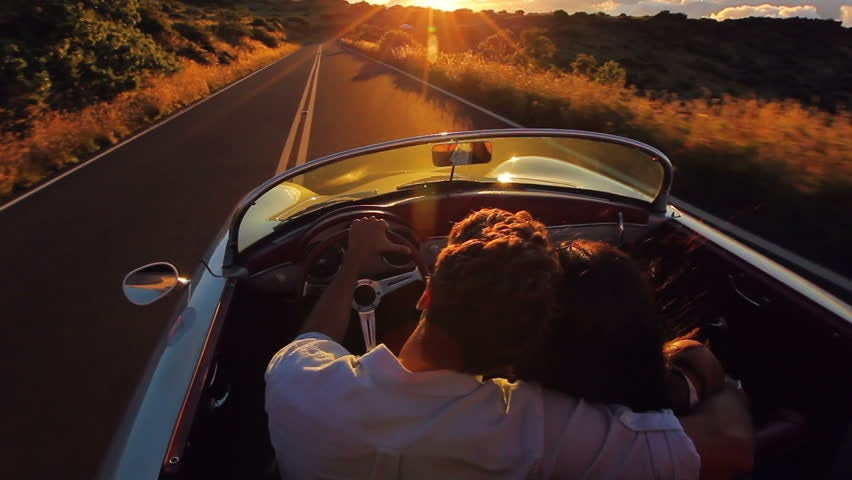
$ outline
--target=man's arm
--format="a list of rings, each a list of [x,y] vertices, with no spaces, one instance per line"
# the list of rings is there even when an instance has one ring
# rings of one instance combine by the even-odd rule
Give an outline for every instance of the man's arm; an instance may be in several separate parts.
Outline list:
[[[729,384],[718,393],[708,398],[696,406],[690,414],[679,418],[684,430],[692,441],[701,459],[701,480],[730,479],[752,470],[754,458],[754,434],[751,417],[742,391]]]
[[[352,308],[354,288],[360,274],[366,262],[383,252],[410,253],[409,248],[392,242],[386,236],[388,224],[383,220],[371,216],[352,221],[349,236],[349,244],[342,267],[329,286],[321,295],[299,333],[316,332],[326,335],[336,342],[342,341],[346,331]]]

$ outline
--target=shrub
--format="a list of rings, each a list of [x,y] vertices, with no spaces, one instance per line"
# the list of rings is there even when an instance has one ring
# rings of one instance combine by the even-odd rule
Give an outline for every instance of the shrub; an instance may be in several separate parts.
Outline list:
[[[378,42],[380,52],[385,55],[387,55],[400,48],[421,45],[408,33],[399,29],[395,30],[390,30],[384,33]]]
[[[274,48],[278,46],[278,39],[265,30],[255,27],[251,29],[251,37],[256,40],[260,41],[262,43],[267,47]]]
[[[189,59],[203,65],[208,65],[212,62],[208,56],[208,53],[194,45],[188,45],[180,48],[176,53],[180,56]]]
[[[12,108],[12,110],[3,112],[4,120],[14,118],[21,115],[23,109],[28,105],[41,103],[46,99],[50,92],[51,83],[49,75],[43,70],[38,59],[34,59],[31,53],[21,48],[17,43],[7,43],[0,46],[0,99],[4,105]]]
[[[134,26],[141,21],[139,0],[84,0],[79,4],[86,8],[90,8],[105,18],[115,22],[124,24],[128,26]]]
[[[144,73],[152,71],[171,72],[177,70],[177,64],[172,56],[161,49],[151,37],[133,28],[128,28],[122,24],[83,17],[75,23],[71,37],[60,41],[50,48],[47,58],[46,67],[53,85],[52,104],[62,106],[80,106],[96,99],[107,100],[124,90],[139,87]]]
[[[486,59],[501,62],[509,62],[519,50],[510,30],[504,30],[488,37],[478,44],[476,51]]]
[[[175,58],[156,44],[153,39],[135,26],[143,21],[137,0],[86,0],[77,3],[52,1],[20,2],[11,14],[17,26],[0,45],[0,102],[11,108],[17,118],[27,115],[24,109],[31,105],[41,105],[56,108],[75,109],[99,99],[108,99],[125,90],[139,86],[144,74],[150,72],[173,72],[178,67]]]
[[[251,26],[265,28],[263,29],[269,30],[273,30],[273,29],[266,20],[260,17],[256,17],[251,21]]]
[[[271,31],[277,31],[284,32],[284,25],[279,18],[272,17],[267,17],[265,20],[267,24],[267,28]]]
[[[594,73],[593,80],[598,83],[608,85],[615,85],[622,87],[625,85],[627,74],[626,70],[617,62],[610,60],[599,67]]]
[[[205,50],[209,52],[214,52],[215,50],[211,42],[208,34],[194,25],[183,22],[178,22],[173,25],[173,29],[186,39],[198,45]]]
[[[220,52],[217,58],[219,64],[226,65],[230,64],[235,58],[234,56],[229,54],[228,52]]]
[[[520,36],[520,41],[521,47],[525,55],[532,61],[542,64],[547,64],[552,60],[556,52],[556,47],[552,40],[545,35],[546,32],[542,29],[527,29],[522,32]]]
[[[239,22],[223,21],[213,27],[213,33],[219,38],[229,44],[235,46],[239,45],[244,37],[250,36],[250,29],[245,25]]]
[[[576,56],[576,58],[570,65],[573,74],[588,77],[592,77],[598,66],[598,60],[592,55],[581,53]]]
[[[137,26],[142,32],[153,35],[157,35],[166,31],[167,29],[166,23],[161,14],[151,9],[146,8],[140,11],[141,19]]]
[[[370,42],[378,42],[384,32],[384,30],[377,26],[365,23],[361,23],[351,35],[356,40],[362,40]]]

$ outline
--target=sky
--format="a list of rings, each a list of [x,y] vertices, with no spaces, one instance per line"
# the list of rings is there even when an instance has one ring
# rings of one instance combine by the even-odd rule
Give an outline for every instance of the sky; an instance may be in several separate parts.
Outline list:
[[[782,18],[797,17],[831,19],[842,21],[844,26],[852,28],[852,0],[782,0],[772,4],[768,3],[764,0],[374,0],[369,3],[430,6],[446,10],[453,10],[457,8],[468,8],[474,10],[505,10],[510,11],[523,10],[527,12],[549,12],[560,9],[570,13],[581,11],[591,13],[602,12],[612,15],[626,14],[635,16],[652,15],[664,10],[674,13],[683,13],[692,18],[709,17],[720,21],[755,16]]]

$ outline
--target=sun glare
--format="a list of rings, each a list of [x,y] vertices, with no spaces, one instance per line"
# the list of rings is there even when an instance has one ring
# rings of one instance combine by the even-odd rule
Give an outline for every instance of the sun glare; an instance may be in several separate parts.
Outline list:
[[[430,7],[437,10],[452,11],[461,8],[458,0],[417,0],[410,3],[426,7]]]

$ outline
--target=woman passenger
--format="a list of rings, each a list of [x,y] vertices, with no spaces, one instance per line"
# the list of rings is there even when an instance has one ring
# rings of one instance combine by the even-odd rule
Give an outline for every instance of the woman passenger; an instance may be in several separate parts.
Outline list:
[[[538,349],[534,351],[529,359],[518,366],[518,376],[524,380],[538,382],[544,387],[582,398],[590,402],[624,405],[638,412],[671,408],[678,414],[685,414],[693,404],[721,389],[724,383],[724,373],[718,359],[702,344],[690,338],[691,334],[666,342],[664,327],[657,317],[651,289],[638,267],[624,252],[603,242],[577,240],[561,244],[558,252],[565,276],[559,292],[559,312]]]

